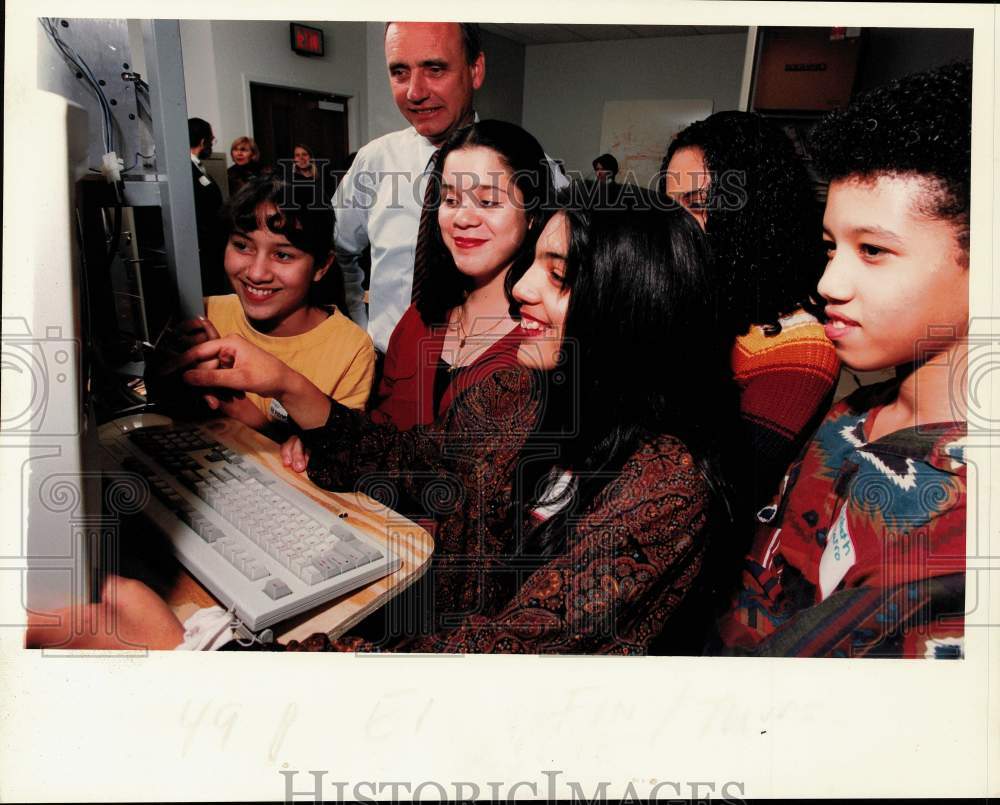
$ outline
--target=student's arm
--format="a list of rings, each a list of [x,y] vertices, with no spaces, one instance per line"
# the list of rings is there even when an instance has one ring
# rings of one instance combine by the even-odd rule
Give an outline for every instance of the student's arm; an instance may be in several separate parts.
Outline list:
[[[319,486],[332,490],[355,489],[362,491],[374,485],[397,500],[401,494],[420,501],[425,490],[432,486],[467,507],[466,516],[479,518],[478,507],[487,484],[502,483],[510,477],[506,469],[517,456],[537,413],[538,403],[529,373],[510,369],[487,377],[455,401],[446,414],[430,425],[400,431],[391,424],[376,424],[370,417],[333,403],[325,426],[302,433],[302,441],[309,452],[308,477]],[[464,491],[472,487],[474,495]]]
[[[140,581],[110,574],[102,587],[101,603],[79,605],[51,613],[30,611],[25,639],[25,648],[42,648],[124,650],[150,649],[173,650],[184,640],[184,628],[167,604],[152,590]]]
[[[754,488],[752,504],[756,507],[764,506],[775,493],[785,472],[829,408],[839,369],[839,360],[831,343],[821,337],[811,340],[792,340],[778,344],[769,350],[766,371],[758,372],[749,377],[740,395],[741,418],[750,444]]]
[[[709,493],[683,445],[666,439],[634,456],[592,509],[581,522],[567,552],[543,565],[528,577],[509,604],[495,616],[472,615],[459,628],[413,641],[396,650],[455,653],[589,653],[608,648],[621,653],[644,652],[651,636],[641,630],[650,627],[657,631],[690,592],[702,567]],[[315,635],[305,641],[288,645],[293,650],[369,651],[376,647],[356,639],[325,640],[325,635]],[[643,627],[639,622],[652,615]]]
[[[335,216],[334,245],[337,262],[343,274],[344,289],[347,312],[351,319],[363,329],[367,330],[368,318],[364,303],[364,270],[360,263],[360,256],[369,245],[368,230],[368,219],[370,207],[375,199],[371,172],[365,167],[366,163],[362,152],[358,154],[351,168],[341,181],[332,200]]]

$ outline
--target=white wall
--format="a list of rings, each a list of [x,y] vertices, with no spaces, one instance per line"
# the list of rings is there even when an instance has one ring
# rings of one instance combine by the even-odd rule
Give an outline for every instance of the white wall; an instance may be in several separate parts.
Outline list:
[[[385,22],[370,22],[366,24],[367,46],[366,62],[367,66],[367,111],[368,141],[390,132],[404,128],[407,124],[396,106],[389,86],[384,47]]]
[[[704,36],[637,39],[617,41],[526,46],[523,126],[538,138],[550,156],[565,160],[567,170],[579,170],[586,175],[592,173],[591,162],[599,154],[604,101],[609,100],[669,99],[708,98],[714,100],[714,112],[738,108],[746,35],[741,33]]]
[[[476,109],[482,119],[499,119],[522,125],[525,67],[525,47],[511,40],[483,31],[482,36],[483,47],[486,58],[486,79],[476,98]]]
[[[221,118],[216,62],[212,34],[212,22],[205,20],[179,20],[188,117],[199,117],[209,122],[217,139],[216,150],[227,151],[227,144],[238,135],[228,136],[223,130]]]
[[[187,21],[181,22],[181,36],[189,116],[203,117],[211,123],[217,140],[216,151],[228,153],[228,144],[237,137],[252,132],[248,83],[254,81],[349,96],[349,147],[354,151],[368,139],[365,105],[366,83],[366,24],[362,22],[313,22],[308,24],[324,29],[326,56],[318,58],[303,57],[292,53],[289,42],[289,22],[283,21]]]

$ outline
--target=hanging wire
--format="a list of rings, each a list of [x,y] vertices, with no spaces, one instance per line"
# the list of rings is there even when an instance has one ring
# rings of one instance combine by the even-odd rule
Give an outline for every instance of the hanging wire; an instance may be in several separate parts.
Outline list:
[[[39,21],[49,37],[63,56],[75,70],[87,83],[96,95],[101,107],[102,136],[106,154],[114,151],[113,135],[113,118],[110,105],[106,96],[97,79],[89,66],[79,53],[61,38],[54,18],[43,18]]]

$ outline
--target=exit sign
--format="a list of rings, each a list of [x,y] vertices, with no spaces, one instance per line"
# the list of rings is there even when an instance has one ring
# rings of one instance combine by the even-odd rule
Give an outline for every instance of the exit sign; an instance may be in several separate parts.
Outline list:
[[[320,29],[296,23],[290,23],[291,48],[296,53],[307,56],[324,56],[324,32]]]

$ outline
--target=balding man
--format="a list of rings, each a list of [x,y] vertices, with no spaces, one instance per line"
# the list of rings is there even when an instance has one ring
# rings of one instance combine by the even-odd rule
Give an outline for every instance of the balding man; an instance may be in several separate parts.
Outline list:
[[[338,188],[333,203],[337,216],[335,239],[337,258],[343,273],[349,315],[366,329],[380,353],[385,353],[391,333],[411,301],[415,250],[427,178],[433,170],[433,156],[456,129],[474,122],[473,95],[485,79],[485,60],[477,23],[426,23],[390,22],[385,28],[385,51],[390,87],[397,107],[411,126],[378,138],[359,150],[353,165]],[[371,245],[371,272],[368,313],[364,305],[362,284],[364,273],[358,258]],[[568,183],[560,172],[560,184]]]

